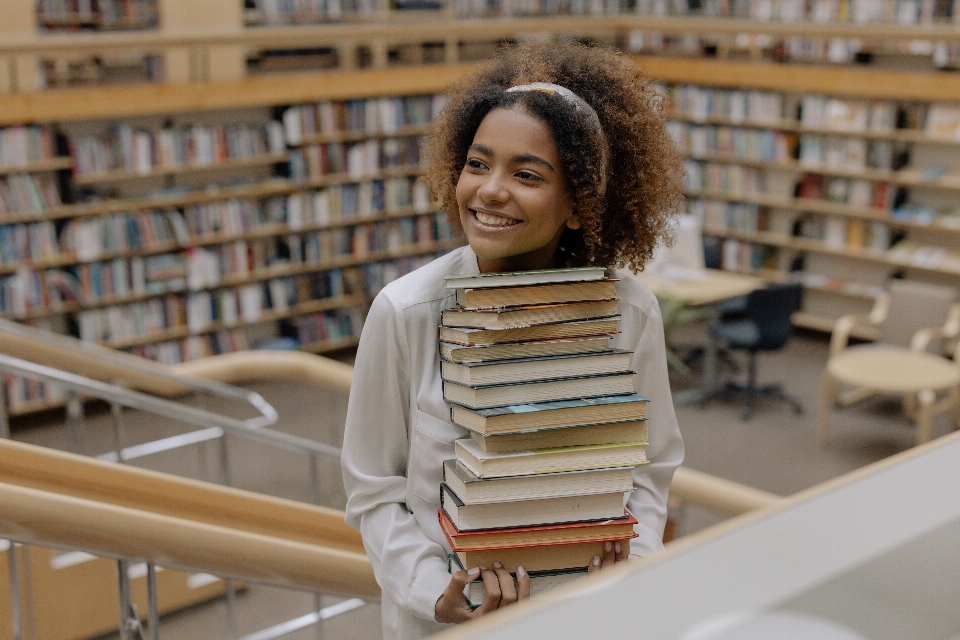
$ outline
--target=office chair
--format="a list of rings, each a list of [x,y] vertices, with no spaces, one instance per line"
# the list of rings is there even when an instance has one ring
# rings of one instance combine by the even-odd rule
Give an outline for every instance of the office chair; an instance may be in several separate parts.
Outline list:
[[[797,414],[802,413],[803,407],[799,401],[785,393],[780,385],[756,386],[756,356],[758,351],[773,351],[781,349],[793,334],[792,313],[799,309],[802,285],[798,283],[774,285],[753,291],[747,296],[745,318],[720,323],[712,329],[713,336],[724,341],[729,349],[746,351],[748,355],[748,379],[746,385],[730,383],[706,395],[701,402],[702,407],[713,397],[746,396],[746,402],[741,417],[745,420],[751,418],[757,397],[764,396],[789,403]]]

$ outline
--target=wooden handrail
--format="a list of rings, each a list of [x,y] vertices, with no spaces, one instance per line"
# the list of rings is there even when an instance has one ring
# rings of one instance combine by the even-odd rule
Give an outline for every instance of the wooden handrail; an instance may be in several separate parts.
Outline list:
[[[17,442],[0,440],[0,537],[7,536],[28,543],[79,548],[95,554],[142,558],[163,564],[237,577],[373,598],[380,594],[358,533],[343,522],[344,512],[124,465],[119,465]]]
[[[243,351],[204,358],[175,365],[171,367],[175,374],[214,380],[226,383],[240,385],[261,380],[279,380],[308,383],[345,393],[349,393],[353,368],[349,365],[326,357],[299,351]]]
[[[684,467],[679,467],[675,472],[670,491],[671,497],[676,497],[687,503],[703,507],[720,514],[731,516],[736,516],[755,510],[767,508],[781,503],[785,499],[775,494]]]

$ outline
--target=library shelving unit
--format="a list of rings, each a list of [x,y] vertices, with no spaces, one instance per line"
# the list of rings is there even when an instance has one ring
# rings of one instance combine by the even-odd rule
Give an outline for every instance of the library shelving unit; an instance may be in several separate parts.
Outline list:
[[[0,125],[0,312],[7,317],[77,334],[84,339],[171,363],[242,348],[281,336],[295,340],[299,348],[319,353],[355,346],[369,301],[384,284],[460,244],[442,215],[434,211],[421,175],[421,140],[425,126],[443,100],[436,92],[465,68],[419,68],[401,74],[375,70],[339,74],[335,83],[325,74],[257,78],[229,83],[167,86],[160,104],[139,100],[137,91],[152,91],[150,86],[112,88],[115,95],[81,114],[67,105],[87,89],[31,95],[52,110],[25,126],[5,117]],[[52,390],[10,379],[5,386],[13,414],[29,411],[60,400]]]

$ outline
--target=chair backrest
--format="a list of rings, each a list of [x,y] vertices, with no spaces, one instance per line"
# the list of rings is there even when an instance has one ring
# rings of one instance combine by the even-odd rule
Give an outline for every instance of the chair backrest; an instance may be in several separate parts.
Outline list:
[[[888,288],[890,297],[889,312],[880,327],[879,343],[908,347],[914,334],[922,328],[942,326],[946,320],[950,308],[957,298],[957,289],[953,287],[899,279],[891,280]]]
[[[756,323],[760,333],[760,340],[755,349],[770,350],[781,348],[793,333],[792,314],[800,308],[802,286],[800,283],[778,284],[755,290],[747,296],[747,316]]]

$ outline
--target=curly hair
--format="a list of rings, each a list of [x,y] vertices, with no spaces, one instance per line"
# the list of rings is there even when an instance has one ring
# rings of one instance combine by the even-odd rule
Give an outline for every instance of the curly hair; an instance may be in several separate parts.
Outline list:
[[[554,135],[569,196],[581,224],[578,230],[565,229],[561,238],[558,260],[570,266],[596,265],[641,271],[659,242],[672,244],[672,222],[682,207],[682,159],[666,130],[660,96],[637,65],[625,56],[611,50],[570,43],[530,43],[504,49],[491,64],[453,83],[448,89],[449,102],[433,120],[427,134],[427,164],[426,179],[454,228],[462,231],[455,190],[476,131],[484,117],[495,108],[521,108],[544,121]],[[570,102],[540,91],[505,92],[509,87],[542,81],[566,87],[591,105],[600,119],[601,132]],[[607,168],[603,166],[604,146],[609,149]],[[606,170],[606,189],[601,188]]]

